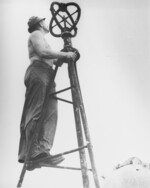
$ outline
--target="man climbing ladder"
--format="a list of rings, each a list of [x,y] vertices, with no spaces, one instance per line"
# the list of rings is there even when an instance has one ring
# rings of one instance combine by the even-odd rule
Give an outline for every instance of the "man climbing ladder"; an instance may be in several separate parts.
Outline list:
[[[46,102],[45,97],[47,92],[49,92],[47,89],[50,82],[52,78],[53,72],[53,64],[57,62],[57,60],[66,60],[70,59],[74,60],[76,57],[76,53],[72,52],[57,52],[52,50],[49,45],[46,41],[44,37],[49,31],[47,24],[46,26],[45,18],[41,18],[33,16],[28,20],[28,26],[29,26],[28,30],[31,34],[28,41],[29,58],[31,63],[26,72],[25,77],[26,92],[25,101],[21,122],[21,126],[20,128],[21,134],[19,150],[19,162],[24,163],[26,158],[28,151],[33,135],[36,130],[36,126],[40,118],[43,119],[40,126],[40,130],[36,138],[33,142],[31,147],[30,158],[31,161],[35,161],[40,159],[44,161],[46,159],[49,163],[54,165],[59,163],[63,161],[63,157],[51,158],[50,151],[52,147],[56,129],[57,121],[57,100],[51,97],[50,96]],[[32,167],[32,169],[28,166],[27,170],[32,170],[39,167],[39,164]],[[43,109],[44,102],[48,104],[47,109]],[[52,91],[55,92],[55,83],[53,83]],[[41,111],[45,110],[44,115]]]

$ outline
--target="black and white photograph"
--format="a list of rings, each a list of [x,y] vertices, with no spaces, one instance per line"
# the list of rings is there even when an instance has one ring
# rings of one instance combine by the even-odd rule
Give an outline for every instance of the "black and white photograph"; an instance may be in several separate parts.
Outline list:
[[[0,134],[0,188],[6,188],[103,188],[150,188],[150,59],[150,0],[144,0],[42,0],[0,0],[0,23],[1,27],[0,56]]]

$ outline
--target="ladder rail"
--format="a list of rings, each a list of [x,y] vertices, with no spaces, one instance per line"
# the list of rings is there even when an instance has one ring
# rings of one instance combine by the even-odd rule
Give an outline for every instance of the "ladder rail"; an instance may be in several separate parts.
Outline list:
[[[81,91],[80,86],[78,75],[76,64],[76,62],[74,65],[75,73],[77,88],[78,95],[78,99],[80,102],[80,111],[82,119],[83,126],[86,140],[88,144],[88,150],[90,158],[93,174],[95,184],[96,188],[100,188],[100,184],[99,183],[97,171],[95,163],[94,155],[93,151],[93,147],[91,143],[90,131],[89,131],[87,118],[86,115],[84,106],[83,101],[82,95]]]
[[[68,70],[71,86],[73,85],[74,86],[71,91],[72,92],[73,106],[75,119],[76,129],[78,144],[79,148],[80,147],[85,144],[84,143],[82,128],[82,124],[80,115],[80,111],[79,104],[77,98],[78,100],[78,95],[76,85],[76,81],[74,75],[74,62],[72,61],[71,60],[68,64]],[[82,173],[83,183],[84,188],[89,188],[89,182],[88,171],[86,157],[85,150],[80,150],[79,152],[81,168]]]

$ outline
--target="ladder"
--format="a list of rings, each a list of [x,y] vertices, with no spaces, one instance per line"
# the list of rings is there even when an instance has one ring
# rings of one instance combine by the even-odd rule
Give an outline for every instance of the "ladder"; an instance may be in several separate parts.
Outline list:
[[[80,164],[81,168],[77,168],[60,166],[55,166],[48,164],[42,166],[48,167],[66,169],[77,170],[81,170],[82,177],[83,183],[83,188],[90,188],[89,178],[88,175],[88,171],[92,171],[95,185],[96,188],[100,188],[96,167],[94,160],[93,148],[91,143],[90,134],[89,130],[83,102],[77,71],[76,62],[80,56],[79,52],[74,48],[72,46],[71,38],[76,36],[77,32],[76,26],[79,20],[81,12],[79,5],[73,2],[64,4],[66,3],[53,2],[51,5],[50,10],[52,14],[52,18],[49,27],[50,32],[53,36],[57,37],[61,37],[64,41],[64,47],[62,51],[68,52],[69,51],[73,51],[77,53],[77,57],[76,61],[64,62],[68,64],[68,73],[70,81],[70,87],[66,88],[62,90],[51,94],[47,93],[46,97],[53,97],[59,100],[72,104],[73,106],[75,121],[77,138],[78,142],[78,148],[72,150],[57,154],[52,157],[55,157],[65,155],[75,152],[79,152]],[[41,118],[37,124],[37,129],[34,134],[30,145],[27,154],[25,162],[23,166],[19,180],[16,188],[21,188],[26,171],[29,164],[31,165],[29,161],[32,143],[38,134],[40,122],[43,120]],[[64,92],[70,90],[71,90],[72,97],[72,101],[70,101],[56,97],[60,93]],[[62,65],[62,62],[58,62],[56,66],[54,71],[53,78],[49,86],[50,90],[57,73],[58,67]],[[88,169],[87,164],[85,148],[88,150],[89,157],[91,165],[91,169]],[[72,13],[70,13],[68,7],[71,7],[71,10],[76,10]],[[76,18],[74,20],[72,16],[76,14]],[[57,34],[54,30],[55,27],[57,27]],[[61,21],[58,21],[58,17],[61,18]],[[47,105],[46,103],[45,103],[43,109]],[[42,114],[46,112],[43,110]],[[58,29],[61,31],[58,33]],[[60,14],[63,13],[63,15]]]

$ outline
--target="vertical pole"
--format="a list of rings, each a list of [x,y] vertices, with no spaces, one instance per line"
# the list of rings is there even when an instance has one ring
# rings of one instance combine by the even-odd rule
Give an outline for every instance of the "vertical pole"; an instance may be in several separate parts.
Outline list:
[[[19,180],[17,186],[17,188],[21,188],[23,180],[25,175],[26,169],[26,163],[25,163],[22,170]]]
[[[90,137],[90,134],[87,121],[85,110],[82,97],[80,86],[78,78],[76,66],[75,69],[75,78],[77,82],[77,86],[78,98],[80,105],[79,104],[80,108],[80,111],[82,119],[83,126],[86,140],[88,143],[88,150],[91,164],[94,180],[96,188],[100,188],[100,186],[97,173],[96,166],[94,161],[94,157],[93,150]]]
[[[72,60],[70,63],[69,61],[68,68],[69,74],[71,86],[73,86],[72,91],[71,89],[72,93],[73,104],[74,112],[76,127],[78,143],[79,148],[80,147],[84,145],[84,141],[83,138],[81,122],[80,111],[78,96],[77,89],[76,81],[74,76],[75,76],[74,62]],[[88,171],[86,159],[85,150],[83,149],[79,151],[80,157],[81,170],[82,172],[83,184],[84,188],[89,188],[89,184]]]
[[[81,147],[84,145],[84,141],[83,136],[81,122],[80,109],[78,97],[77,86],[77,81],[75,75],[76,74],[75,67],[75,62],[71,61],[68,64],[68,70],[70,81],[72,88],[71,90],[72,94],[73,106],[75,119],[77,135],[78,142],[78,146]],[[89,188],[89,184],[88,171],[86,159],[85,150],[84,149],[79,151],[80,157],[81,170],[82,174],[83,184],[84,188]],[[64,34],[62,38],[64,39],[64,47],[65,51],[70,51],[72,48],[72,44],[71,39],[69,34],[67,33],[68,34]]]

